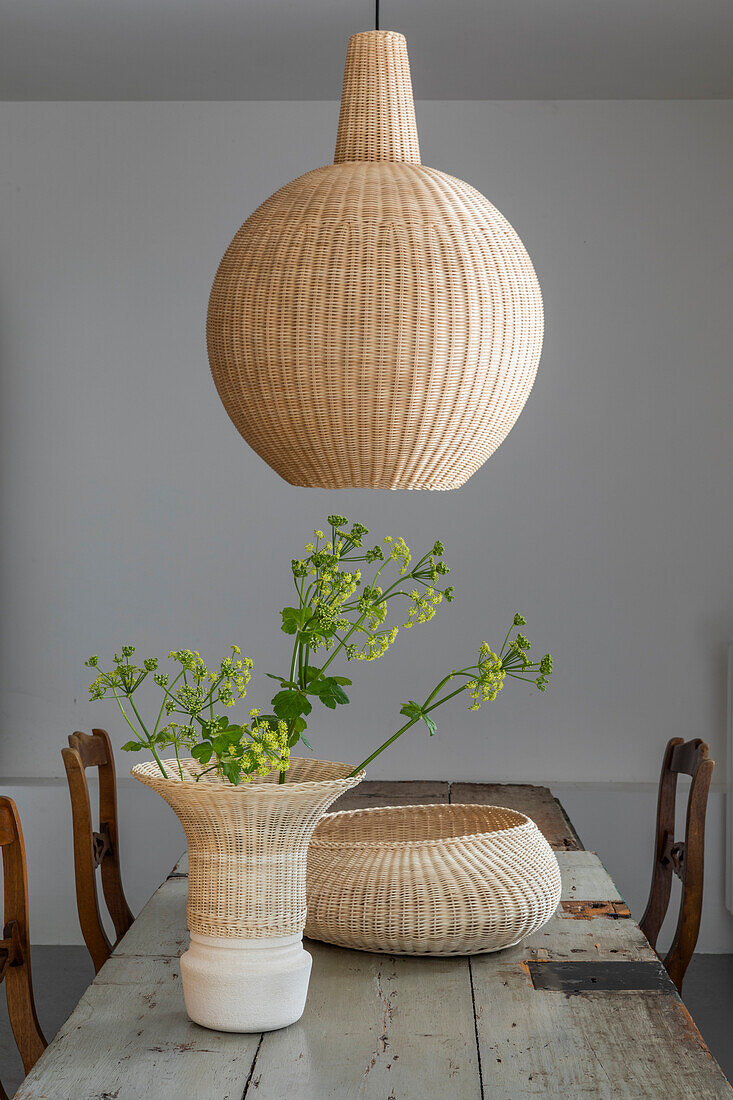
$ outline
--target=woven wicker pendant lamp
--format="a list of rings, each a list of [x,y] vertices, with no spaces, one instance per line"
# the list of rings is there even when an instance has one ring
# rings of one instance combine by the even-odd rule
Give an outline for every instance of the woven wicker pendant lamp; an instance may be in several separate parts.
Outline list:
[[[451,176],[421,165],[405,37],[393,32],[375,31],[353,35],[348,46],[334,164],[306,173],[266,200],[241,227],[221,260],[209,301],[207,340],[211,369],[222,403],[242,436],[284,479],[294,485],[331,488],[451,489],[462,485],[499,446],[517,419],[535,379],[544,330],[541,293],[529,256],[513,228],[478,191]]]

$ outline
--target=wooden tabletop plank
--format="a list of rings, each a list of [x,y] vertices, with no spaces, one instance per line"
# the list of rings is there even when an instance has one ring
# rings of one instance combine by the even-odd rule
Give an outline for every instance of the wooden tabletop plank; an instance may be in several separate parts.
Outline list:
[[[730,1089],[670,982],[666,992],[623,991],[567,993],[534,989],[529,963],[534,961],[611,962],[659,967],[658,958],[631,917],[594,917],[580,920],[566,915],[561,906],[546,926],[515,947],[493,955],[473,956],[471,968],[477,1031],[485,1095],[519,1100],[539,1096],[591,1097],[606,1100],[664,1097],[668,1100],[731,1097]],[[582,897],[589,902],[618,898],[618,893],[596,854],[587,852],[557,852],[563,880],[562,898]]]
[[[587,901],[620,901],[621,896],[615,884],[595,852],[583,851],[559,851],[555,853],[561,872],[561,899],[568,901],[580,900]]]
[[[113,957],[108,960],[69,1018],[16,1094],[16,1100],[185,1100],[242,1100],[259,1042],[259,1035],[237,1035],[210,1031],[193,1024],[186,1015],[177,958],[151,958]]]
[[[467,959],[427,959],[388,956],[349,951],[312,941],[305,941],[315,960],[304,1017],[292,1027],[265,1035],[255,1063],[250,1094],[253,1100],[284,1100],[287,1096],[303,1100],[350,1100],[393,1097],[402,1100],[481,1100],[469,966]]]
[[[554,850],[579,850],[583,848],[583,844],[558,799],[553,796],[549,788],[542,786],[518,784],[452,783],[450,798],[453,803],[474,803],[503,806],[517,810],[527,815],[535,822]]]
[[[441,781],[364,781],[357,787],[341,796],[331,807],[331,812],[374,807],[431,804],[447,804],[450,799],[450,783]]]
[[[508,953],[494,961],[488,955],[472,958],[477,1027],[485,1095],[519,1100],[539,1096],[593,1097],[602,1100],[651,1098],[673,1100],[731,1097],[730,1087],[708,1052],[677,994],[634,991],[568,994],[534,989],[527,969],[518,966],[516,958]]]
[[[179,957],[189,946],[189,936],[186,923],[186,912],[188,883],[187,876],[170,877],[161,885],[142,910],[114,951],[116,957],[133,957],[151,955],[170,957]]]

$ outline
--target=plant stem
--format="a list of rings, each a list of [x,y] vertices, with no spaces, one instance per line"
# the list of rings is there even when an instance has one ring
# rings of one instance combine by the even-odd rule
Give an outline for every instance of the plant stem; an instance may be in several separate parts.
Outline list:
[[[145,743],[139,732],[130,721],[127,714],[122,706],[121,702],[113,688],[112,693],[125,720],[134,733],[137,740],[144,745]]]
[[[148,736],[147,742],[141,738],[139,731],[135,729],[123,707],[119,698],[113,688],[113,695],[124,718],[127,723],[133,731],[138,741],[151,751],[161,772],[165,778],[169,778],[154,746]],[[139,715],[130,698],[130,702],[139,720]],[[147,732],[141,720],[141,725],[147,736]]]
[[[425,713],[429,713],[452,698],[464,691],[466,685],[463,685],[452,692],[437,701],[430,706],[425,708]]]
[[[165,693],[164,698],[159,711],[154,727],[153,734],[157,733],[159,723],[164,710],[165,702]],[[173,687],[178,681],[181,677],[182,673],[179,674],[170,686]]]
[[[353,769],[349,776],[352,777],[356,775],[370,763],[408,729],[418,721],[418,716],[409,721],[380,746],[368,757]]]
[[[421,708],[423,714],[429,713],[465,690],[465,684],[428,706],[430,701],[445,683],[455,675],[469,675],[464,669],[451,674],[438,684]],[[381,745],[368,757],[363,761],[350,773],[350,777],[355,775],[370,763],[408,729],[417,722],[422,715],[418,715],[408,722]]]
[[[366,611],[360,617],[339,643],[321,669],[321,673],[325,672],[325,670],[346,643],[348,639],[363,623],[366,617]]]

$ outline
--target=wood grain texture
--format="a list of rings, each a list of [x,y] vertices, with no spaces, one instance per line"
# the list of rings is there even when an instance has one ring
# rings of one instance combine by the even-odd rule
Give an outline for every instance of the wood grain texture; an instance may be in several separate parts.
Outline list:
[[[120,942],[114,952],[115,957],[151,956],[178,957],[188,948],[189,938],[186,921],[188,882],[186,877],[168,878],[158,889],[143,909],[129,931]]]
[[[442,781],[364,781],[358,787],[342,796],[331,807],[331,812],[383,806],[397,806],[441,803],[446,805],[450,800],[450,784]]]
[[[673,941],[664,959],[664,964],[677,988],[681,992],[685,973],[694,952],[701,920],[703,897],[706,809],[714,762],[709,757],[709,747],[700,739],[683,742],[682,738],[671,738],[667,745],[663,759],[658,796],[654,862],[648,903],[640,924],[650,943],[655,946],[669,906],[672,873],[677,874],[682,884],[679,914]],[[677,777],[681,772],[692,777],[688,798],[684,841],[675,841]]]
[[[451,802],[462,803],[478,803],[505,806],[527,814],[537,825],[554,850],[579,850],[583,848],[583,844],[560,803],[547,787],[524,784],[452,783],[450,795]]]
[[[108,960],[46,1052],[16,1094],[17,1100],[184,1100],[241,1100],[259,1042],[259,1035],[236,1035],[209,1031],[194,1024],[186,1017],[177,958],[134,958],[113,956]]]
[[[393,1097],[438,1100],[450,1097],[480,1100],[481,1092],[477,1057],[468,959],[420,959],[351,952],[312,941],[306,941],[315,961],[304,1018],[292,1027],[265,1035],[253,1072],[251,1095],[259,1100],[280,1100],[291,1096],[303,1100],[349,1100]]]
[[[78,730],[68,738],[69,745],[62,750],[72,806],[75,875],[78,912],[82,933],[97,972],[109,957],[113,947],[105,931],[101,916],[95,871],[99,866],[105,903],[114,926],[116,943],[132,925],[134,918],[124,894],[120,868],[116,776],[113,751],[108,733],[102,729],[93,729],[91,736]],[[99,784],[99,829],[94,828],[86,771],[88,767],[97,767]]]
[[[561,871],[562,883],[561,900],[571,901],[578,899],[586,901],[598,900],[607,901],[622,901],[621,894],[596,853],[587,851],[559,852],[555,854]]]
[[[567,920],[559,910],[545,927],[518,945],[496,955],[476,956],[470,960],[484,1096],[520,1100],[530,1097],[592,1097],[601,1100],[649,1098],[673,1100],[731,1097],[730,1087],[712,1058],[682,1002],[674,992],[633,991],[567,994],[533,989],[529,963],[547,961],[659,965],[657,957],[634,921],[599,917],[587,921]],[[578,895],[590,900],[620,896],[595,853],[558,852],[563,880],[563,897]]]
[[[638,1100],[642,1097],[672,1100],[731,1097],[730,1087],[713,1060],[678,996],[656,992],[583,993],[574,995],[533,990],[529,974],[510,958],[494,960],[481,956],[472,960],[477,1027],[485,1096],[522,1100],[529,1097],[592,1097],[598,1100]]]
[[[2,849],[4,922],[2,940],[0,944],[0,981],[4,980],[9,1021],[26,1073],[30,1070],[46,1048],[46,1042],[36,1012],[31,973],[31,963],[26,855],[23,835],[18,809],[13,799],[3,795],[0,799],[0,845]],[[4,1088],[0,1083],[0,1097],[6,1097]]]

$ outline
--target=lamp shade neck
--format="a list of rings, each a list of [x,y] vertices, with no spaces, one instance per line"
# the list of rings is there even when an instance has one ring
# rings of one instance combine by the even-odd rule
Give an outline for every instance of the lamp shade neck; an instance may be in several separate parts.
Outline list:
[[[360,161],[388,161],[421,164],[406,40],[402,34],[389,31],[370,31],[351,36],[348,44],[344,75],[339,122],[334,163]]]

